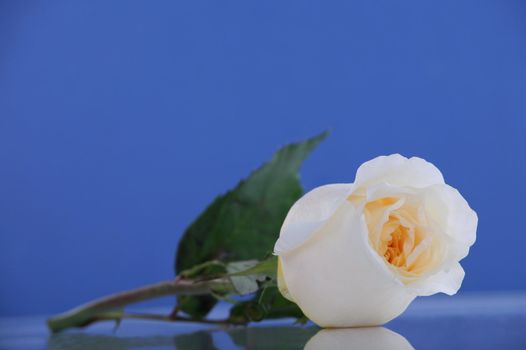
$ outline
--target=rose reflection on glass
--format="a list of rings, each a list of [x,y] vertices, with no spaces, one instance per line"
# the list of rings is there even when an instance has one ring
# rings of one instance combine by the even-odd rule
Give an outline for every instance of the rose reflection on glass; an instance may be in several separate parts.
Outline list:
[[[325,329],[321,330],[306,343],[304,350],[348,349],[386,350],[384,349],[397,350],[415,350],[404,337],[397,333],[382,327],[369,327],[365,328],[355,328]]]

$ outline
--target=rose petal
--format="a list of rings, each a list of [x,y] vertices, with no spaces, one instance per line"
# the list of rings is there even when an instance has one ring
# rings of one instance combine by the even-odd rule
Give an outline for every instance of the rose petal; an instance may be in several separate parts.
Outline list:
[[[284,275],[286,279],[288,291],[307,317],[322,327],[346,327],[380,325],[399,315],[415,297],[395,276],[369,244],[365,222],[360,212],[348,201],[344,201],[332,217],[306,242],[298,248],[280,255]]]
[[[448,268],[440,270],[435,274],[425,278],[416,281],[408,286],[411,289],[419,296],[428,296],[441,292],[450,295],[454,295],[459,289],[462,283],[465,273],[459,262],[455,262]]]
[[[349,194],[352,188],[352,184],[332,184],[313,189],[298,200],[291,208],[282,226],[279,239],[277,241],[274,248],[274,253],[278,255],[293,250],[308,240],[312,234],[318,230],[333,214]]]
[[[474,244],[476,237],[476,232],[478,221],[477,214],[471,209],[466,201],[457,190],[448,185],[434,185],[425,190],[423,201],[423,205],[427,216],[431,225],[451,238],[453,241],[450,248],[455,250],[454,258],[457,260],[464,258],[469,252],[469,247]]]
[[[386,156],[380,156],[362,164],[357,171],[355,182],[356,189],[384,182],[396,186],[404,186],[417,188],[421,188],[436,184],[444,184],[444,180],[440,171],[432,164],[421,158],[413,157],[409,159],[398,154]]]
[[[285,279],[283,273],[281,258],[279,256],[278,259],[277,280],[278,289],[283,296],[284,297],[290,301],[295,302],[292,297],[288,290]]]

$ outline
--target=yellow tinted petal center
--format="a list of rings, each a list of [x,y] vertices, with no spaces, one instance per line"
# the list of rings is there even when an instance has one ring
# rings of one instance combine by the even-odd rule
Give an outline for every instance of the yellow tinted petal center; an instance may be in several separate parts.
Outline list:
[[[408,203],[403,199],[392,197],[386,197],[365,203],[365,216],[368,228],[369,241],[374,250],[382,257],[389,266],[399,272],[405,283],[419,276],[435,266],[439,258],[434,252],[435,243],[431,234],[426,229],[424,220],[415,206]]]

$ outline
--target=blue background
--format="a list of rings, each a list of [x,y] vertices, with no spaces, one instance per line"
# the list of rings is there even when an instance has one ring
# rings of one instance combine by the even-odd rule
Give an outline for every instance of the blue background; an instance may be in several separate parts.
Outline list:
[[[271,1],[5,1],[0,2],[0,315],[58,312],[100,295],[171,277],[173,256],[180,234],[215,195],[228,189],[286,142],[303,139],[331,127],[332,133],[304,165],[301,178],[306,189],[332,182],[352,182],[357,166],[374,156],[396,152],[424,157],[442,169],[447,182],[460,190],[480,216],[477,243],[463,263],[467,273],[462,291],[526,290],[524,203],[526,171],[524,137],[526,130],[526,3],[522,1]]]

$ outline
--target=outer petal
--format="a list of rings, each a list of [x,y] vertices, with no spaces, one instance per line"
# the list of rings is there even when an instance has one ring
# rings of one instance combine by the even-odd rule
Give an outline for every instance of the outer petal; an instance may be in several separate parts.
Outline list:
[[[377,253],[373,251],[368,242],[367,229],[362,214],[348,201],[344,201],[333,216],[305,243],[293,250],[280,254],[284,277],[290,294],[308,318],[323,327],[347,327],[381,325],[402,313],[415,297],[392,273]]]
[[[401,335],[385,328],[381,327],[372,327],[368,328],[346,329],[325,329],[320,331],[309,340],[305,346],[305,350],[349,349],[358,349],[381,350],[385,349],[398,350],[409,350],[414,349],[408,341]]]
[[[454,259],[459,260],[465,257],[469,252],[469,247],[474,244],[476,237],[476,232],[478,221],[477,214],[471,209],[466,201],[457,190],[448,185],[436,185],[426,189],[424,197],[424,206],[426,213],[431,225],[447,235],[451,241],[451,247],[454,251]]]
[[[450,295],[454,295],[460,289],[465,273],[460,264],[456,261],[451,267],[444,269],[433,275],[411,284],[410,287],[414,292],[420,296],[429,296],[441,292]]]
[[[280,236],[275,245],[274,253],[278,255],[292,250],[298,247],[309,239],[313,233],[317,231],[334,213],[341,204],[348,196],[352,188],[352,184],[331,184],[316,188],[306,194],[297,201],[289,211],[281,229]]]
[[[396,186],[405,186],[417,188],[421,188],[436,184],[444,184],[444,180],[440,171],[432,164],[418,157],[413,157],[409,159],[398,154],[386,156],[380,156],[364,163],[359,168],[356,175],[355,184],[356,188],[360,188],[384,182]]]
[[[284,297],[290,301],[295,302],[289,292],[283,274],[281,259],[279,256],[278,259],[277,280],[277,282],[278,288],[280,292]]]

